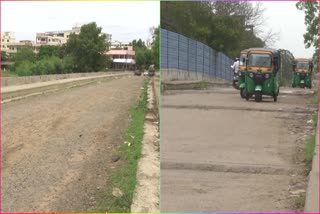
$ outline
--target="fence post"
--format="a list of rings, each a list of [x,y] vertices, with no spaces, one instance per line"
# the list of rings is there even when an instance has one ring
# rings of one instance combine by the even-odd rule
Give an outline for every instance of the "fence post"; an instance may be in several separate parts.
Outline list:
[[[178,72],[180,75],[180,34],[178,34]]]
[[[188,43],[187,56],[187,66],[188,74],[188,78],[190,78],[190,74],[189,65],[189,38],[187,38]]]
[[[167,55],[167,72],[169,72],[169,67],[170,69],[169,64],[169,55],[168,57],[169,53],[169,48],[168,50],[169,46],[169,41],[168,37],[169,31],[167,31],[167,51],[166,49]]]
[[[202,80],[204,80],[204,62],[205,60],[204,61],[205,55],[205,50],[204,52],[205,48],[204,50],[205,45],[203,43],[203,69],[202,76]]]
[[[195,69],[197,78],[198,78],[197,63],[197,57],[198,59],[197,50],[197,46],[198,42],[196,42],[196,55],[195,59],[196,59],[195,65]]]

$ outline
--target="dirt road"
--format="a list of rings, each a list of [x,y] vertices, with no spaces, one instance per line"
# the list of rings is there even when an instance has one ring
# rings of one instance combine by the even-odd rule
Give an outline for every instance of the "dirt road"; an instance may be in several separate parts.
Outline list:
[[[205,91],[170,91],[162,94],[161,125],[161,212],[225,212],[256,211],[294,211],[299,195],[295,194],[297,190],[303,193],[306,186],[306,176],[304,164],[302,164],[304,141],[314,128],[310,122],[315,106],[308,105],[310,97],[309,90],[298,90],[283,89],[277,103],[274,103],[272,98],[266,98],[260,103],[242,100],[236,90],[231,88],[219,88]]]
[[[106,178],[117,163],[112,163],[112,154],[122,142],[120,138],[123,129],[129,122],[129,109],[139,97],[144,78],[131,76],[101,82],[45,95],[36,96],[2,105],[2,147],[3,151],[2,162],[2,211],[27,212],[84,212],[96,205],[96,196],[106,187]]]

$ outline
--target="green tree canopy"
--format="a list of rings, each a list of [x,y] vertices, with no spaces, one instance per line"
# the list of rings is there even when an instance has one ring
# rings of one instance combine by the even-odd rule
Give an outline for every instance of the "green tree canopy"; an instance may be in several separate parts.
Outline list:
[[[298,10],[301,10],[305,12],[305,24],[307,27],[307,32],[303,35],[304,37],[304,42],[306,46],[306,48],[308,48],[312,46],[316,48],[318,47],[318,1],[301,1],[295,4]]]
[[[46,58],[44,57],[59,56],[60,51],[60,47],[59,46],[47,45],[42,45],[44,46],[40,46],[39,52],[38,54],[38,58],[41,59]]]
[[[150,63],[150,64],[154,63],[156,67],[159,67],[159,56],[160,50],[159,45],[160,47],[160,26],[156,27],[158,28],[153,28],[152,30],[153,34],[152,43],[151,42],[152,48],[152,63]]]
[[[138,40],[134,40],[130,43],[133,47],[134,50],[139,49],[147,49],[147,45],[146,47],[145,42],[140,39]]]
[[[187,2],[183,1],[171,2],[165,1],[167,2],[161,2],[161,27],[170,31],[175,32],[208,45],[212,48],[225,53],[226,54],[231,57],[238,56],[241,50],[252,47],[265,47],[265,42],[256,35],[253,30],[247,29],[247,24],[260,24],[261,14],[263,11],[260,6],[253,7],[251,3],[245,2]]]
[[[137,49],[135,52],[135,57],[136,65],[139,70],[142,70],[143,69],[146,62],[144,51],[143,49]]]
[[[32,49],[32,47],[28,46],[24,46],[18,49],[16,54],[15,55],[15,65],[17,65],[24,61],[28,61],[32,63],[35,61],[35,55]]]
[[[108,61],[108,57],[105,53],[108,47],[106,40],[106,35],[102,33],[102,28],[97,26],[95,22],[94,22],[81,26],[81,30],[79,35],[71,34],[68,41],[66,45],[66,55],[72,55],[74,62],[74,67],[75,71],[80,72],[87,72],[98,71],[106,68]]]
[[[8,56],[6,52],[5,51],[1,51],[1,61],[8,61]]]

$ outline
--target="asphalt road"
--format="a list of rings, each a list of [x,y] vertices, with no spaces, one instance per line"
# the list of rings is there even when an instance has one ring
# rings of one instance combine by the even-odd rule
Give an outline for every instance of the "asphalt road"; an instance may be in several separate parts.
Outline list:
[[[303,149],[305,140],[314,129],[309,121],[315,109],[314,105],[309,105],[310,89],[282,89],[277,103],[274,103],[272,98],[265,97],[263,102],[246,101],[240,98],[238,91],[232,88],[215,88],[210,90],[200,91],[168,91],[162,94],[161,111],[161,212],[227,212],[292,211],[296,209],[296,200],[300,195],[295,195],[297,190],[303,192],[306,187],[306,177],[303,159]]]
[[[123,130],[129,122],[129,110],[139,97],[144,78],[140,77],[129,76],[110,80],[104,80],[100,82],[43,95],[36,96],[8,103],[2,104],[2,211],[11,212],[84,212],[95,206],[97,197],[106,186],[106,179],[111,170],[117,166],[111,159],[113,152],[122,142],[120,138]]]

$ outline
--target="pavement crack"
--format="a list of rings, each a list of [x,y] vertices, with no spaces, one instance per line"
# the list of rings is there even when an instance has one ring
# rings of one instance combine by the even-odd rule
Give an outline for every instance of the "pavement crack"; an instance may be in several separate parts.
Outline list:
[[[182,163],[166,162],[162,162],[161,165],[161,169],[178,170],[187,170],[202,171],[223,172],[234,173],[253,174],[257,174],[280,175],[286,175],[297,174],[297,170],[292,167],[284,166],[285,167],[273,166],[245,165],[231,165],[217,164],[195,163]]]
[[[316,108],[300,109],[264,109],[244,107],[230,106],[220,106],[200,105],[163,105],[160,107],[164,108],[183,109],[189,109],[208,110],[227,110],[244,111],[248,111],[267,112],[277,112],[304,114],[311,114],[317,111],[317,109]]]

